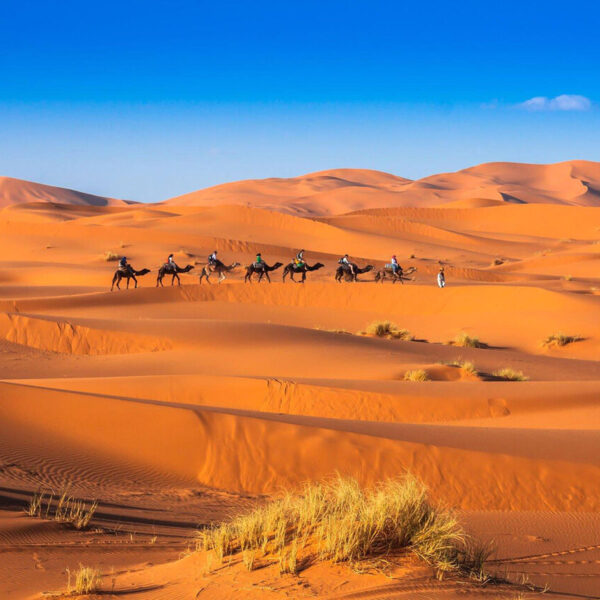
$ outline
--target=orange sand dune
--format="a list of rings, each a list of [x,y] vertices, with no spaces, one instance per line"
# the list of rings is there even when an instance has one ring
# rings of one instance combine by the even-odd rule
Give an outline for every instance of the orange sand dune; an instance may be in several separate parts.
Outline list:
[[[197,528],[248,509],[278,491],[337,472],[354,475],[365,485],[410,469],[427,483],[434,498],[460,509],[459,518],[478,539],[494,539],[499,551],[487,568],[518,583],[525,576],[541,587],[548,583],[557,599],[598,596],[600,443],[600,272],[599,164],[580,161],[552,165],[490,164],[414,181],[375,171],[340,169],[295,178],[237,182],[197,192],[156,205],[131,204],[9,179],[1,180],[0,191],[0,473],[0,597],[31,600],[66,586],[66,571],[82,563],[102,569],[106,592],[148,599],[305,597],[354,599],[402,597],[457,598],[465,596],[514,599],[523,589],[434,579],[422,563],[404,564],[393,581],[380,574],[361,574],[341,565],[315,564],[297,577],[279,577],[275,566],[248,572],[236,559],[229,567],[213,564],[209,574],[204,554],[181,558]],[[89,531],[78,532],[48,519],[23,516],[34,490],[56,494],[67,484],[77,497],[100,502]],[[323,263],[300,284],[282,280],[282,268],[271,273],[272,283],[243,283],[245,268],[259,251],[267,262],[288,264],[302,247],[308,264]],[[127,290],[109,291],[118,258],[125,254],[135,269],[151,269]],[[176,286],[156,287],[156,273],[171,252],[180,266],[194,266]],[[215,274],[199,286],[198,276],[214,248],[225,264],[240,263],[220,285]],[[385,339],[362,334],[370,322],[387,320],[410,331],[413,340]],[[374,282],[394,253],[405,268],[416,269],[404,283]],[[345,253],[367,270],[354,283],[334,281],[339,257]],[[460,331],[479,339],[482,347],[461,347],[451,342]],[[564,333],[566,345],[543,346],[542,339]],[[407,371],[423,370],[428,381],[405,381]],[[435,276],[443,265],[448,286],[438,289]]]
[[[288,179],[250,180],[220,185],[170,199],[165,204],[208,206],[216,204],[237,204],[311,216],[337,214],[366,208],[404,206],[432,206],[466,201],[468,207],[483,206],[486,202],[564,204],[583,206],[598,206],[600,202],[600,164],[587,161],[569,161],[548,165],[509,163],[488,163],[453,173],[434,175],[415,181],[411,181],[386,173],[356,169],[341,169],[316,173]]]
[[[62,188],[6,177],[0,177],[0,208],[16,204],[35,203],[66,204],[100,206],[107,206],[126,205],[125,201],[116,199],[97,196],[73,190]]]

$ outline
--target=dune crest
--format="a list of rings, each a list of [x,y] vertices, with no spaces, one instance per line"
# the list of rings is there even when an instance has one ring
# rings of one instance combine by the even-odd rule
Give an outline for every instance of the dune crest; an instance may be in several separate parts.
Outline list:
[[[0,177],[0,209],[11,205],[33,203],[63,204],[87,206],[125,206],[130,203],[122,200],[94,195],[74,190],[23,180],[7,177]]]
[[[600,206],[600,163],[588,161],[574,160],[560,163],[544,165],[500,162],[482,164],[452,173],[436,174],[414,181],[383,172],[358,169],[335,169],[286,179],[274,178],[228,183],[204,189],[167,200],[164,204],[174,206],[208,206],[234,204],[261,208],[305,216],[325,216],[372,208],[419,206],[428,207],[449,205],[464,208],[490,206],[497,204],[526,204],[533,203],[587,206]]]

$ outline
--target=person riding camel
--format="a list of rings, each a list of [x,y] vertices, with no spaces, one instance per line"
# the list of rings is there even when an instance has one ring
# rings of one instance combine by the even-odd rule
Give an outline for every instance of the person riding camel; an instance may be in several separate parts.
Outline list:
[[[176,272],[178,267],[174,260],[174,255],[170,254],[165,265],[170,272]]]
[[[391,259],[391,267],[394,274],[397,274],[398,268],[399,270],[399,265],[397,260],[396,255],[393,255]]]
[[[341,264],[343,269],[349,271],[353,276],[355,275],[354,268],[353,264],[349,261],[349,256],[350,255],[346,254],[338,261],[340,265]]]
[[[217,256],[217,250],[214,250],[212,254],[209,255],[208,260],[208,265],[213,267],[216,266],[218,261]]]
[[[265,264],[262,258],[261,253],[257,253],[256,258],[255,265],[255,269],[259,270],[263,270]]]
[[[304,252],[304,248],[297,253],[297,254],[294,260],[294,266],[297,268],[301,268],[304,264],[304,260],[303,256]]]
[[[127,263],[127,258],[128,257],[124,256],[120,259],[119,264],[119,270],[123,272],[127,272],[130,266],[128,262]]]

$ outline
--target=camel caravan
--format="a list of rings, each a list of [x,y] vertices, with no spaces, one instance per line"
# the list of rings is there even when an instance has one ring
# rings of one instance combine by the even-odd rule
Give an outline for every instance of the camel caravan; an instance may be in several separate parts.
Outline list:
[[[281,281],[285,282],[287,277],[295,283],[305,283],[308,273],[321,269],[326,265],[320,262],[310,265],[304,261],[304,250],[300,250],[292,261],[286,265],[280,262],[269,265],[263,259],[261,253],[257,254],[254,262],[245,267],[244,283],[252,283],[255,274],[259,283],[265,278],[271,284],[270,273],[284,267]],[[210,275],[217,274],[219,284],[226,279],[226,275],[235,270],[241,264],[235,261],[228,266],[218,259],[216,249],[208,258],[208,262],[203,266],[199,276],[199,285],[205,280],[210,284]],[[334,277],[336,282],[359,282],[358,276],[374,270],[374,266],[369,264],[363,267],[351,261],[347,253],[338,262]],[[374,281],[383,283],[387,279],[394,283],[414,280],[410,276],[417,270],[415,266],[403,271],[394,254],[390,263],[376,271]],[[137,277],[142,276],[150,272],[147,268],[136,270],[127,262],[127,257],[123,256],[120,260],[118,268],[114,274],[111,287],[112,292],[115,287],[120,290],[120,284],[125,278],[128,290],[132,279],[134,283],[134,288],[138,287]],[[177,265],[174,260],[174,255],[170,254],[165,263],[159,267],[156,282],[156,287],[162,287],[164,277],[170,274],[172,287],[176,283],[181,286],[180,274],[189,272],[196,267],[189,264],[184,267]],[[299,275],[300,279],[294,277]]]

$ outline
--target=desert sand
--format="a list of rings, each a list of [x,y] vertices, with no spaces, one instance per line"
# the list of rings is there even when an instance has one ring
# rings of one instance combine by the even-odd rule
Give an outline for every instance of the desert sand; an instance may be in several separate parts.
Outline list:
[[[413,181],[379,171],[340,169],[297,177],[229,183],[149,205],[102,197],[8,178],[0,178],[0,544],[0,598],[31,599],[66,588],[66,571],[81,563],[101,569],[104,589],[139,598],[380,598],[537,597],[509,584],[480,588],[464,582],[434,580],[430,568],[409,559],[396,580],[377,573],[359,574],[342,565],[317,564],[295,576],[280,576],[268,568],[248,572],[239,563],[207,570],[203,555],[186,553],[196,529],[249,509],[282,490],[339,473],[356,477],[365,486],[409,470],[426,483],[435,499],[456,509],[467,531],[496,545],[489,569],[512,582],[551,588],[553,598],[600,598],[600,163],[573,161],[550,165],[493,163]],[[100,502],[88,531],[74,531],[48,519],[23,514],[35,490],[57,490],[68,483],[74,496]],[[306,284],[282,282],[282,268],[271,272],[272,283],[244,283],[244,269],[260,251],[267,263],[288,263],[302,247],[308,264],[324,263],[326,267],[307,274]],[[135,269],[150,268],[134,288],[109,291],[117,257],[124,254]],[[216,249],[225,264],[240,263],[222,283],[197,283],[208,254]],[[179,266],[194,265],[177,286],[156,287],[156,272],[172,251]],[[361,335],[367,324],[387,319],[412,332],[411,341]],[[338,258],[347,252],[360,267],[374,266],[354,283],[334,281]],[[393,253],[405,269],[417,269],[404,284],[373,281]],[[480,339],[483,347],[459,347],[449,342],[462,331]],[[523,373],[527,381],[507,381],[493,374],[506,366]],[[574,339],[563,346],[542,345],[544,339],[559,332]],[[404,373],[417,368],[427,371],[428,382],[404,381]],[[438,289],[435,274],[444,266],[447,288]],[[470,374],[452,362],[471,361],[478,372]]]

